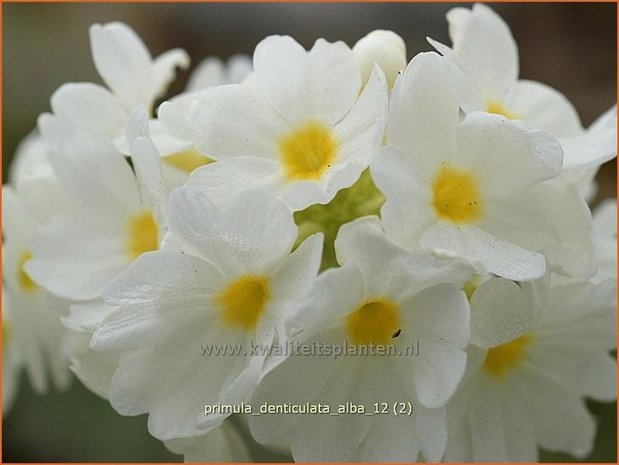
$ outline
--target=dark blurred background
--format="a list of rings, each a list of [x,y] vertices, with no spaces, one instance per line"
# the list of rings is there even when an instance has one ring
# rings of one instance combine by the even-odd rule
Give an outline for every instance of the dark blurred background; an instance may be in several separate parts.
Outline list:
[[[192,58],[192,69],[205,57],[214,55],[224,58],[236,53],[251,54],[257,42],[269,34],[290,34],[308,49],[319,36],[331,41],[343,40],[351,46],[372,29],[392,29],[403,37],[407,45],[409,59],[417,53],[431,49],[424,39],[427,35],[449,45],[445,13],[456,4],[370,4],[127,4],[45,4],[3,3],[3,182],[17,143],[34,127],[38,113],[49,111],[49,97],[64,82],[100,81],[91,60],[87,27],[96,22],[122,21],[132,26],[155,55],[173,47],[184,47]],[[519,45],[521,77],[543,82],[561,91],[572,101],[586,126],[616,102],[616,5],[612,3],[562,4],[504,4],[492,3],[492,7],[507,21]],[[70,392],[36,396],[23,378],[21,392],[12,410],[3,422],[3,461],[179,461],[179,457],[171,454],[146,432],[145,417],[131,418],[120,417],[108,405],[75,382]],[[595,450],[588,460],[596,462],[616,462],[616,405],[590,404],[600,424]],[[616,196],[616,165],[614,161],[604,166],[599,175],[600,191],[594,203],[604,198]],[[182,90],[190,72],[182,72],[170,91],[170,96]],[[553,454],[543,454],[546,461],[570,461],[569,457]],[[258,460],[277,460],[256,448],[253,453]]]

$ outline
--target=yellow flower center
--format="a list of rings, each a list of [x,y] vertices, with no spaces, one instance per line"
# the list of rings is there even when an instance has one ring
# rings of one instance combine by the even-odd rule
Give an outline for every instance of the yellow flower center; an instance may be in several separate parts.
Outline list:
[[[481,217],[482,211],[481,198],[476,181],[473,176],[465,171],[457,169],[447,165],[440,168],[432,183],[432,205],[437,215],[441,218],[457,223],[472,222],[477,220]]]
[[[199,167],[213,162],[213,160],[201,154],[194,149],[190,149],[185,151],[179,152],[163,157],[162,160],[166,164],[184,171],[190,173]]]
[[[509,119],[520,119],[514,114],[505,109],[505,107],[499,102],[494,100],[490,100],[486,105],[486,112],[501,115]]]
[[[527,349],[531,342],[531,335],[524,334],[518,338],[505,344],[492,348],[488,351],[483,365],[483,369],[492,376],[498,379],[502,379],[508,371],[513,369],[524,359]]]
[[[312,180],[319,179],[330,166],[336,155],[338,145],[331,130],[323,124],[317,121],[310,121],[301,125],[294,130],[280,138],[278,145],[279,152],[285,173],[289,180]]]
[[[392,302],[386,299],[378,299],[363,303],[360,307],[348,315],[346,319],[346,328],[349,340],[351,343],[359,345],[366,345],[372,343],[378,345],[384,345],[390,342],[394,335],[400,328],[399,316],[397,306]]]
[[[128,223],[128,235],[126,253],[129,261],[134,261],[140,254],[158,249],[158,229],[155,221],[152,212],[148,211],[144,211],[131,217]]]
[[[220,306],[222,311],[221,315],[225,324],[232,327],[239,328],[249,331],[253,331],[261,315],[264,311],[270,296],[269,284],[267,279],[261,276],[247,275],[239,278],[228,284],[226,288],[217,297],[217,302]]]
[[[24,266],[25,262],[29,260],[31,257],[30,251],[24,250],[21,254],[19,258],[18,263],[17,274],[18,282],[23,291],[30,292],[37,290],[37,285],[24,270]]]

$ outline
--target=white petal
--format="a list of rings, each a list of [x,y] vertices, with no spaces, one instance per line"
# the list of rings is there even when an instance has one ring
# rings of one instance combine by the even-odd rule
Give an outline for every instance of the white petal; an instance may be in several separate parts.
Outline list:
[[[260,93],[253,86],[236,84],[213,89],[201,99],[196,101],[191,107],[190,116],[192,127],[193,138],[192,142],[199,151],[209,157],[217,160],[240,156],[254,156],[273,159],[277,156],[277,140],[282,130],[286,129],[286,124],[283,118],[270,107]]]
[[[44,136],[52,141],[55,152],[51,159],[54,170],[62,186],[71,197],[82,203],[87,210],[106,218],[121,221],[128,214],[140,209],[139,194],[135,177],[129,165],[120,152],[103,136],[85,129],[72,127],[68,122],[58,117],[43,115],[39,120],[39,125]]]
[[[151,93],[154,85],[151,64],[152,57],[142,41],[132,29],[122,23],[115,22],[104,25],[95,24],[90,27],[90,36],[93,59],[98,72],[105,82],[121,100],[128,110],[143,103],[148,106],[152,97]]]
[[[335,135],[337,140],[342,141],[337,158],[338,162],[356,161],[365,168],[373,158],[377,155],[384,132],[385,119],[387,114],[388,94],[384,74],[377,66],[362,93],[350,112],[335,126]]]
[[[403,75],[398,79],[391,95],[386,134],[388,146],[394,145],[407,153],[420,167],[422,175],[429,172],[433,172],[438,160],[444,159],[453,152],[453,135],[460,118],[458,101],[452,87],[450,79],[449,62],[435,53],[419,53],[409,64]]]
[[[357,98],[361,82],[360,74],[353,53],[344,42],[329,43],[323,39],[317,40],[313,48],[308,52],[289,36],[269,36],[257,45],[254,55],[255,78],[258,86],[265,94],[270,104],[289,121],[298,122],[318,118],[330,125],[334,125],[343,118],[350,109]]]
[[[491,234],[519,245],[527,249],[543,252],[554,269],[575,276],[591,277],[594,272],[595,266],[590,211],[575,186],[551,182],[530,187],[489,207],[484,229]]]
[[[513,340],[529,329],[539,316],[541,308],[534,306],[523,290],[515,282],[501,278],[493,278],[482,283],[476,288],[471,300],[471,343],[483,348],[490,348]]]
[[[521,120],[527,121],[534,127],[559,138],[566,137],[572,137],[582,135],[583,131],[579,117],[574,107],[565,96],[556,90],[542,83],[526,80],[519,80],[510,90],[503,103],[508,111]]]
[[[217,205],[209,201],[205,194],[199,191],[185,188],[175,190],[170,197],[170,231],[181,240],[185,250],[212,263],[225,274],[234,276],[238,274],[259,273],[267,273],[283,259],[290,251],[298,233],[292,214],[283,204],[264,191],[248,191],[233,198],[223,206]]]
[[[510,121],[501,116],[479,112],[475,112],[468,115],[457,128],[456,145],[453,161],[456,167],[469,169],[481,185],[482,196],[495,197],[503,197],[544,180],[557,176],[560,172],[562,161],[562,149],[556,139],[523,123]]]
[[[406,153],[397,148],[388,146],[384,148],[372,163],[370,168],[373,180],[385,197],[386,201],[381,208],[381,218],[388,235],[400,245],[407,248],[417,248],[420,236],[435,220],[435,213],[427,207],[430,202],[430,194],[425,181],[420,175],[417,162],[418,158],[408,157]]]
[[[262,405],[304,404],[314,400],[331,378],[335,376],[344,358],[312,356],[300,356],[292,355],[263,379],[252,398],[253,410],[259,410]],[[272,443],[290,432],[297,422],[303,419],[304,415],[298,414],[267,414],[249,417],[249,423],[252,434],[257,441],[264,444]],[[316,336],[311,340],[321,342],[325,344],[342,344],[340,332],[332,332]],[[323,403],[331,399],[324,397]]]
[[[445,284],[425,290],[402,306],[403,326],[401,334],[409,345],[419,344],[419,355],[414,357],[411,362],[413,366],[413,380],[420,403],[428,408],[441,408],[453,394],[464,373],[466,362],[466,354],[463,350],[469,339],[469,310],[465,295],[454,286]]]
[[[115,97],[106,89],[98,85],[89,83],[69,84],[62,85],[51,97],[51,108],[55,114],[78,126],[85,125],[90,128],[101,132],[111,138],[118,136],[122,131],[126,118],[126,111]]]
[[[482,4],[475,4],[471,10],[459,7],[451,10],[447,13],[450,36],[452,40],[454,50],[467,65],[467,70],[474,75],[480,91],[487,98],[498,98],[515,83],[519,73],[518,52],[516,44],[507,24],[490,8]]]
[[[222,286],[222,279],[218,272],[212,265],[191,256],[170,254],[164,251],[143,254],[123,273],[107,287],[104,296],[105,303],[120,309],[107,317],[99,329],[94,333],[91,344],[95,350],[129,350],[153,344],[179,332],[193,320],[200,318],[212,319],[216,316],[211,297]]]
[[[281,182],[278,172],[278,165],[273,161],[255,157],[247,157],[241,156],[212,163],[194,170],[185,184],[186,187],[203,191],[211,202],[218,204],[223,204],[231,198],[247,190],[263,188],[277,192]]]
[[[603,163],[615,157],[617,153],[617,107],[613,106],[596,120],[587,130],[584,134],[577,137],[561,138],[560,141],[564,150],[565,155],[564,160],[564,168],[568,169],[590,167],[597,167]]]
[[[458,254],[469,259],[481,262],[489,272],[508,279],[517,280],[529,280],[538,278],[544,275],[546,268],[545,259],[542,254],[530,251],[512,243],[488,233],[474,226],[464,226],[458,227],[444,222],[440,222],[427,229],[423,234],[420,240],[421,247],[432,247],[444,249],[450,252]]]
[[[526,406],[530,416],[538,444],[547,450],[567,452],[583,459],[592,449],[595,433],[595,424],[583,401],[574,393],[569,390],[566,384],[566,380],[558,380],[544,371],[522,370],[517,379],[519,389],[528,396]]]
[[[105,286],[121,272],[129,264],[122,230],[106,229],[81,217],[56,217],[32,239],[31,250],[33,258],[26,263],[25,268],[35,281],[55,294],[65,298],[77,300],[87,300],[99,297]]]

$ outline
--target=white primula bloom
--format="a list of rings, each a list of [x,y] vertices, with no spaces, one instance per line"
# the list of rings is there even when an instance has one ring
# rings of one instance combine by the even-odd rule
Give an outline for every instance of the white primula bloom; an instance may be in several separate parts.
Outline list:
[[[453,45],[453,50],[431,39],[427,39],[435,48],[459,67],[462,72],[454,76],[461,105],[465,112],[482,111],[499,114],[511,119],[524,120],[534,127],[547,132],[558,138],[564,152],[564,171],[562,179],[576,183],[586,199],[593,197],[593,178],[600,165],[616,156],[616,105],[596,121],[588,130],[584,131],[575,108],[561,93],[544,84],[528,80],[519,80],[519,62],[517,46],[507,24],[490,8],[482,4],[476,4],[470,9],[458,7],[448,11],[449,30]]]
[[[449,32],[453,45],[452,49],[431,39],[428,40],[438,51],[456,64],[464,73],[458,76],[468,78],[466,84],[458,87],[462,105],[465,112],[482,111],[499,114],[512,119],[524,120],[556,137],[572,137],[582,134],[583,130],[578,116],[572,104],[559,92],[541,83],[527,80],[519,80],[519,62],[517,46],[507,24],[490,8],[482,4],[476,4],[470,9],[458,7],[448,11]]]
[[[387,200],[381,211],[387,233],[405,248],[436,247],[480,261],[490,273],[512,280],[529,280],[543,276],[546,268],[544,253],[555,268],[568,272],[590,273],[593,266],[589,210],[575,188],[542,182],[559,175],[563,153],[556,139],[523,123],[510,121],[504,117],[475,111],[461,120],[458,100],[449,81],[454,66],[434,52],[416,55],[396,84],[392,94],[386,133],[386,146],[371,166],[372,178]]]
[[[583,459],[592,449],[596,422],[585,406],[584,397],[610,402],[616,398],[616,361],[609,351],[616,348],[616,327],[615,314],[616,282],[608,280],[598,285],[580,283],[552,286],[541,316],[536,322],[505,343],[484,350],[470,345],[467,371],[459,389],[447,406],[448,428],[448,445],[445,461],[507,462],[538,462],[538,446],[547,450],[566,452]]]
[[[375,403],[389,405],[391,414],[368,415],[344,413],[338,415],[301,413],[249,416],[251,432],[259,442],[269,444],[285,436],[290,442],[293,457],[298,461],[416,461],[420,452],[426,460],[435,461],[442,457],[447,439],[443,407],[458,385],[466,364],[465,348],[469,339],[469,309],[465,294],[460,288],[474,273],[474,267],[461,259],[433,251],[405,251],[387,239],[376,217],[366,217],[341,227],[336,243],[337,258],[342,267],[328,270],[320,275],[297,318],[290,321],[290,327],[298,333],[294,341],[309,348],[318,344],[330,352],[291,355],[264,378],[252,400],[255,410],[265,403],[272,405],[329,405],[332,413],[338,413],[338,405],[363,405],[366,412],[374,412]],[[394,402],[411,403],[412,415],[395,416],[392,411]],[[346,348],[366,349],[366,354],[333,356],[336,350]],[[369,352],[372,346],[385,349],[383,356]],[[387,350],[393,351],[392,356],[384,355]]]
[[[242,54],[238,54],[230,57],[225,63],[220,59],[216,57],[209,57],[203,60],[196,68],[191,75],[188,82],[186,90],[190,92],[223,85],[241,83],[244,79],[248,77],[253,70],[253,66],[251,57]]]
[[[2,290],[2,413],[3,417],[9,413],[17,394],[23,361],[16,341],[12,323],[11,312],[15,310],[11,309],[12,303],[5,287],[3,285]]]
[[[322,251],[322,237],[319,233],[307,239],[291,254],[298,232],[291,214],[284,205],[264,192],[248,192],[217,207],[202,192],[189,189],[176,189],[170,199],[170,235],[175,240],[164,242],[162,250],[143,255],[105,291],[104,300],[117,308],[94,334],[91,345],[95,350],[123,351],[119,368],[113,378],[110,398],[112,406],[123,415],[149,414],[148,426],[152,435],[163,440],[199,435],[220,424],[229,414],[216,412],[210,415],[204,413],[205,405],[242,403],[251,394],[264,370],[266,352],[253,353],[250,346],[257,344],[285,343],[288,338],[283,325],[284,319],[292,316],[317,274]],[[240,352],[215,352],[235,346]],[[166,244],[174,242],[181,248],[166,249]]]
[[[138,137],[133,144],[133,159],[135,173],[124,157],[109,140],[97,133],[76,127],[57,116],[43,115],[39,121],[40,128],[53,147],[52,166],[61,186],[77,206],[72,212],[56,216],[34,237],[31,243],[32,259],[26,265],[27,272],[39,284],[58,296],[75,300],[89,300],[98,298],[105,287],[142,253],[157,249],[165,230],[165,193],[161,180],[159,153],[147,137]]]
[[[247,445],[237,428],[231,424],[231,420],[225,420],[221,426],[211,430],[208,434],[189,438],[173,439],[165,442],[165,446],[172,452],[184,456],[184,463],[222,462],[226,463],[237,462],[253,462],[252,458]]]
[[[52,95],[51,106],[53,113],[79,127],[84,127],[104,135],[119,144],[121,149],[124,145],[124,128],[130,111],[141,105],[151,108],[156,98],[162,95],[173,78],[176,67],[186,68],[189,64],[189,59],[185,52],[179,49],[170,50],[153,60],[144,44],[131,28],[124,24],[115,22],[104,25],[94,24],[90,29],[90,36],[93,59],[97,70],[110,89],[91,83],[69,83],[62,86]]]
[[[352,49],[362,74],[363,86],[367,83],[376,63],[381,68],[386,77],[389,89],[393,88],[398,73],[406,68],[407,63],[406,54],[406,46],[404,41],[399,35],[392,31],[388,30],[374,30],[362,38],[354,45]]]
[[[294,210],[301,210],[312,204],[329,202],[339,190],[351,186],[358,178],[378,151],[383,131],[388,95],[384,74],[377,66],[365,87],[361,92],[361,74],[351,49],[342,42],[330,43],[320,38],[309,52],[289,36],[269,36],[257,45],[253,58],[255,71],[250,79],[241,84],[217,87],[193,104],[190,114],[194,145],[201,153],[219,161],[196,170],[190,177],[187,185],[205,190],[215,201],[252,187],[266,187]]]
[[[23,360],[24,367],[34,391],[41,393],[46,392],[49,384],[48,377],[58,389],[66,388],[70,380],[67,358],[63,345],[65,331],[59,320],[59,314],[68,309],[68,302],[56,298],[37,285],[25,270],[25,265],[33,255],[32,240],[44,223],[32,213],[17,191],[11,187],[4,185],[2,191],[3,247],[3,281],[11,309],[10,336]],[[39,197],[40,204],[46,204],[46,197]],[[50,205],[51,210],[58,206]]]

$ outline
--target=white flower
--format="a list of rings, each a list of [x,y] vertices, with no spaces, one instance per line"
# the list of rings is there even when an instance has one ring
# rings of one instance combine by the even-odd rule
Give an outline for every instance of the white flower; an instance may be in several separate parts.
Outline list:
[[[584,404],[584,396],[608,402],[616,399],[616,361],[608,352],[616,347],[616,325],[615,316],[616,282],[608,281],[598,285],[583,283],[552,286],[541,316],[537,321],[509,341],[486,350],[471,346],[469,350],[469,361],[463,383],[447,406],[448,426],[448,447],[445,461],[520,462],[533,462],[538,460],[538,446],[547,450],[567,452],[582,459],[591,451],[596,423]]]
[[[166,249],[143,255],[105,291],[105,302],[118,308],[94,334],[91,345],[95,350],[117,350],[126,352],[121,355],[119,368],[113,378],[110,398],[112,406],[123,415],[149,414],[149,432],[162,440],[202,434],[221,423],[228,414],[204,415],[204,405],[217,403],[238,404],[250,395],[263,372],[266,354],[251,354],[250,344],[284,343],[287,339],[283,324],[284,319],[290,317],[317,275],[322,249],[322,237],[314,234],[290,254],[298,232],[291,214],[283,204],[263,192],[248,192],[222,206],[216,206],[201,192],[189,189],[176,189],[170,199],[170,235],[181,251]],[[246,353],[203,356],[201,347],[220,347],[224,344],[239,345]]]
[[[453,75],[461,105],[466,113],[481,110],[502,115],[508,118],[526,121],[538,129],[545,131],[558,138],[564,151],[564,172],[561,179],[576,183],[584,197],[590,200],[594,193],[592,189],[593,178],[600,165],[616,156],[616,105],[600,117],[588,130],[584,131],[574,106],[561,93],[541,83],[528,80],[518,80],[519,68],[517,46],[506,23],[490,8],[482,4],[475,4],[471,10],[460,7],[450,10],[447,15],[450,35],[453,45],[453,50],[431,39],[427,39],[435,48],[459,67],[464,73]]]
[[[470,9],[458,7],[448,11],[449,32],[453,45],[452,49],[431,39],[427,39],[439,52],[454,62],[465,74],[468,79],[458,87],[463,110],[468,113],[474,111],[485,111],[502,115],[509,118],[528,121],[535,127],[558,137],[573,137],[583,133],[579,118],[573,106],[561,93],[539,82],[518,79],[519,71],[519,63],[517,46],[507,24],[490,8],[482,4],[476,4]]]
[[[188,182],[190,186],[203,189],[215,200],[252,187],[266,186],[295,211],[316,203],[328,203],[339,190],[353,185],[378,150],[382,134],[388,94],[383,73],[377,68],[361,94],[361,77],[352,50],[342,42],[329,43],[320,38],[309,52],[288,36],[269,36],[257,45],[253,58],[255,71],[250,79],[241,84],[215,88],[193,104],[190,116],[196,149],[219,162],[195,170]]]
[[[93,59],[98,72],[110,89],[91,83],[70,83],[62,86],[52,95],[51,104],[53,113],[79,127],[84,127],[102,134],[123,145],[124,128],[130,111],[139,106],[152,107],[156,98],[162,95],[173,78],[176,66],[186,68],[189,64],[189,59],[185,52],[179,49],[170,50],[153,60],[145,45],[132,29],[122,23],[115,22],[104,25],[94,24],[90,29],[90,36]]]
[[[252,462],[252,458],[247,444],[236,427],[231,424],[231,420],[227,420],[219,427],[215,428],[205,435],[188,438],[174,439],[165,442],[165,445],[171,452],[183,455],[185,463],[206,462]]]
[[[363,84],[367,84],[376,63],[381,68],[386,77],[389,89],[393,88],[398,73],[406,68],[407,63],[406,54],[406,46],[404,41],[399,35],[392,31],[388,30],[374,30],[362,38],[354,45],[352,49],[362,74]]]
[[[10,334],[13,344],[23,360],[24,367],[34,391],[41,393],[46,392],[50,382],[59,389],[66,388],[70,381],[67,358],[63,345],[65,331],[60,322],[59,315],[68,309],[68,303],[55,297],[36,284],[25,270],[25,265],[30,259],[32,252],[31,241],[33,236],[42,226],[41,220],[37,218],[20,197],[21,193],[8,186],[3,186],[2,192],[3,244],[3,292],[8,296],[8,304],[11,309]],[[38,199],[41,204],[45,203],[44,196]],[[44,193],[44,189],[37,192]]]
[[[302,331],[294,340],[309,347],[318,343],[330,348],[332,356],[309,355],[290,356],[264,378],[252,400],[253,406],[292,404],[329,405],[334,413],[345,403],[364,406],[367,412],[373,412],[376,404],[388,403],[391,414],[369,416],[361,414],[269,414],[250,417],[251,432],[258,441],[268,444],[284,436],[290,441],[293,457],[298,461],[416,461],[420,451],[426,460],[435,461],[442,457],[446,439],[443,407],[456,388],[466,364],[464,349],[469,339],[469,310],[465,295],[459,288],[474,273],[474,268],[460,259],[430,251],[405,251],[387,239],[375,217],[367,217],[341,227],[336,243],[337,258],[342,267],[328,270],[320,275],[297,318],[290,321],[290,327]],[[333,357],[333,351],[348,345],[367,348],[371,345],[395,349],[395,356],[367,355],[363,356],[345,355]],[[392,410],[394,402],[411,402],[413,410],[412,416],[394,416]],[[419,353],[405,352],[417,346]]]
[[[165,230],[165,193],[161,180],[159,153],[148,137],[137,137],[133,145],[134,172],[123,156],[109,140],[96,132],[75,126],[58,116],[43,115],[39,121],[41,131],[53,146],[52,165],[61,186],[75,204],[73,211],[55,216],[31,241],[32,259],[26,265],[27,272],[39,284],[60,297],[75,300],[89,300],[98,298],[106,286],[115,278],[140,254],[157,248]],[[132,119],[139,119],[137,110]]]
[[[562,151],[556,139],[523,123],[482,112],[472,112],[461,121],[459,104],[451,83],[452,65],[434,52],[416,55],[399,79],[392,93],[386,135],[387,145],[370,167],[377,186],[387,198],[381,212],[387,233],[405,248],[436,247],[480,261],[490,273],[513,280],[528,280],[543,276],[546,267],[543,252],[553,266],[567,272],[588,274],[593,268],[589,210],[575,187],[542,182],[558,175],[561,167]]]

